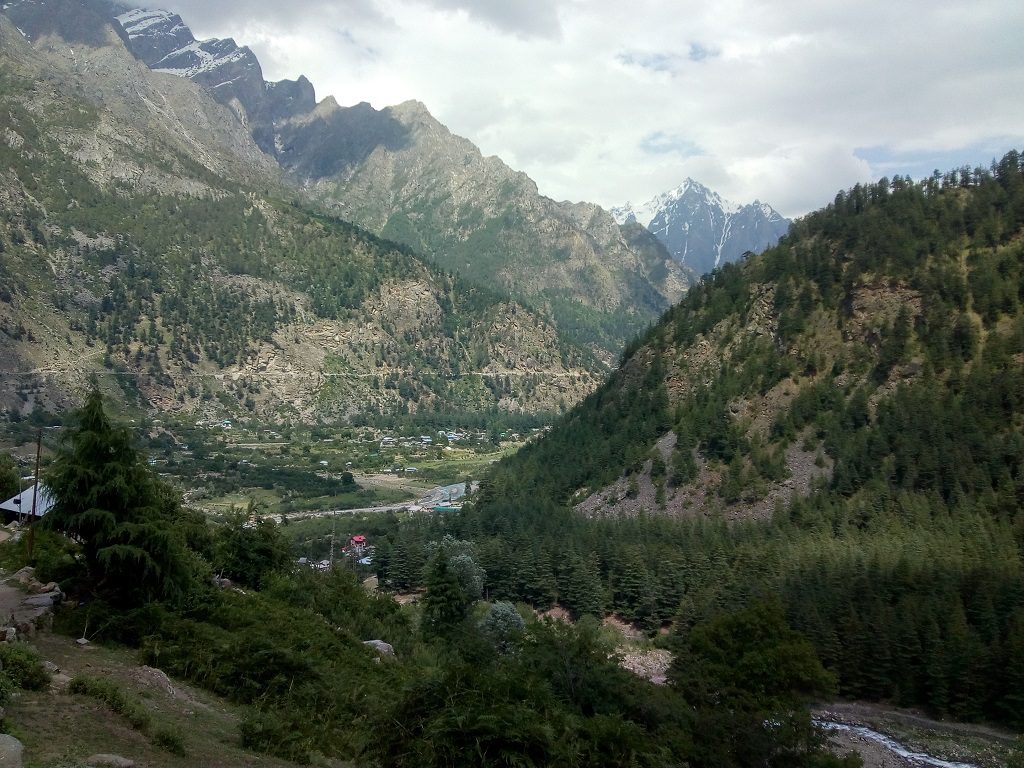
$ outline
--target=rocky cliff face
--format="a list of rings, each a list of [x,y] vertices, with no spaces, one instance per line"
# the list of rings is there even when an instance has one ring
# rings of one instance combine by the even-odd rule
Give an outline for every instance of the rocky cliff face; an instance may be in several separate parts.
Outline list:
[[[163,10],[129,9],[114,7],[114,20],[122,28],[131,50],[154,71],[171,74],[189,79],[201,85],[219,102],[232,108],[239,120],[248,127],[258,145],[266,152],[274,154],[274,122],[312,111],[316,103],[313,85],[304,76],[295,81],[265,82],[259,61],[248,47],[238,46],[232,38],[197,41],[179,15]]]
[[[683,294],[689,277],[656,242],[649,241],[639,248],[605,210],[590,204],[559,203],[540,195],[532,179],[509,168],[497,157],[484,157],[470,141],[452,134],[418,102],[408,102],[378,111],[366,104],[344,109],[328,99],[311,113],[278,125],[279,159],[323,199],[332,203],[343,217],[430,256],[434,261],[479,283],[495,286],[549,309],[561,327],[607,356],[634,332]]]

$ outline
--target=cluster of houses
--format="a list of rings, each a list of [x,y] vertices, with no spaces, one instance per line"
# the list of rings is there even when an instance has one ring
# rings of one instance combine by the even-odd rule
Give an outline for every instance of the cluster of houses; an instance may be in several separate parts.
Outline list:
[[[357,534],[350,537],[349,542],[340,549],[342,557],[353,560],[358,564],[364,566],[372,566],[375,547],[369,543],[366,536]],[[331,559],[313,561],[305,557],[301,557],[295,563],[300,566],[311,568],[318,571],[328,571],[334,566]]]
[[[404,447],[402,448],[430,447],[436,444],[435,436],[429,435],[420,435],[416,437],[399,438],[392,436],[385,436],[380,439],[379,445],[381,449]],[[488,435],[484,432],[471,433],[454,430],[438,430],[436,438],[444,438],[448,443],[473,442],[484,442],[488,440]]]

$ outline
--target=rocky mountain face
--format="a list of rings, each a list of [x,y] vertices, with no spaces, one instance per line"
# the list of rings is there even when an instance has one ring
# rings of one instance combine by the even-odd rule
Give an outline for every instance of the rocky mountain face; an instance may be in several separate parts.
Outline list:
[[[687,286],[687,276],[653,240],[640,248],[634,246],[608,213],[594,205],[558,203],[540,195],[534,182],[494,157],[484,157],[471,142],[452,134],[417,101],[377,110],[366,104],[344,109],[328,98],[310,114],[278,125],[279,159],[322,198],[333,203],[343,217],[428,255],[443,267],[482,284],[494,285],[549,309],[559,324],[581,341],[611,352],[624,342],[624,332],[631,333],[679,297]]]
[[[725,263],[735,262],[749,252],[758,253],[775,244],[789,230],[790,222],[765,203],[757,202],[739,206],[723,199],[715,192],[689,178],[673,190],[656,196],[641,205],[626,204],[611,211],[619,223],[637,222],[651,231],[679,263],[685,265],[697,274],[705,274]]]
[[[622,344],[678,299],[687,288],[690,274],[653,239],[623,233],[608,213],[593,205],[556,202],[540,195],[534,182],[494,157],[485,158],[471,142],[452,134],[419,103],[410,102],[378,110],[365,103],[343,108],[329,97],[316,105],[312,85],[305,78],[266,84],[254,54],[230,40],[197,41],[178,15],[167,12],[118,7],[114,10],[133,51],[154,70],[179,75],[201,84],[218,101],[231,107],[262,149],[274,157],[292,178],[345,218],[375,233],[418,250],[444,268],[547,310],[562,330],[610,363]]]
[[[194,81],[155,73],[128,51],[118,25],[77,0],[27,1],[0,12],[0,359],[4,360],[0,404],[15,419],[39,408],[64,408],[94,375],[108,392],[145,408],[205,414],[256,414],[273,421],[458,407],[467,410],[548,411],[572,404],[596,384],[601,366],[595,358],[567,341],[548,319],[516,301],[443,273],[405,248],[380,240],[353,225],[302,207],[273,157],[262,152],[243,124]],[[76,18],[74,43],[62,36],[61,18]],[[168,46],[188,38],[164,25]],[[288,102],[287,90],[273,87],[266,98]]]
[[[197,41],[179,15],[166,11],[114,6],[114,18],[123,30],[131,50],[154,71],[185,77],[203,86],[217,101],[230,107],[242,123],[247,126],[261,149],[274,155],[274,122],[310,112],[316,105],[313,85],[304,77],[276,82],[265,82],[259,61],[249,48],[238,46],[232,38]]]

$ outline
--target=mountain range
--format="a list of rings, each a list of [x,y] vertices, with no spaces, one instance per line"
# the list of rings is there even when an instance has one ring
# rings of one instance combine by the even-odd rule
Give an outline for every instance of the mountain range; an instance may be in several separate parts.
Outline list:
[[[775,244],[789,229],[791,222],[775,211],[770,205],[757,201],[741,206],[722,199],[720,195],[688,177],[683,183],[671,191],[657,195],[644,203],[636,206],[628,203],[611,211],[620,224],[639,223],[653,233],[678,262],[699,275],[707,273],[723,264],[737,261],[748,253],[758,253]]]
[[[94,375],[106,390],[141,408],[204,414],[238,413],[285,421],[438,410],[552,411],[568,406],[596,384],[603,367],[593,354],[568,339],[547,315],[510,296],[445,272],[408,249],[335,217],[301,196],[274,158],[263,152],[235,113],[188,79],[153,72],[125,48],[125,31],[88,3],[55,0],[5,6],[0,18],[0,112],[5,118],[0,144],[0,350],[5,365],[0,397],[11,418],[66,408]]]
[[[191,79],[232,110],[262,150],[275,158],[291,180],[340,216],[390,240],[412,247],[442,267],[480,284],[495,287],[548,312],[561,330],[609,363],[623,343],[682,295],[689,283],[689,273],[671,259],[656,239],[641,231],[622,231],[609,214],[594,204],[556,202],[541,195],[533,181],[494,157],[484,157],[470,141],[452,134],[415,100],[379,110],[365,103],[343,108],[330,96],[317,104],[312,84],[302,76],[296,81],[265,82],[256,56],[230,39],[197,41],[179,16],[170,12],[114,6],[112,21],[121,26],[133,53],[154,70]]]
[[[399,389],[394,379],[423,356],[410,350],[435,347],[421,362],[426,373],[453,377],[486,374],[465,400],[473,407],[543,410],[572,404],[615,362],[622,347],[684,294],[697,268],[695,238],[681,261],[633,214],[620,223],[593,203],[556,202],[540,194],[534,181],[449,131],[415,100],[378,110],[366,103],[342,108],[331,96],[319,102],[307,78],[267,83],[255,54],[230,39],[198,41],[178,14],[101,0],[16,0],[2,5],[13,36],[2,54],[10,77],[46,82],[51,103],[67,110],[59,115],[36,91],[4,93],[12,115],[22,114],[23,131],[12,122],[5,151],[15,156],[6,180],[10,207],[5,241],[34,251],[24,277],[45,257],[54,268],[33,278],[75,297],[39,303],[30,317],[22,305],[8,307],[8,326],[26,331],[10,341],[28,369],[46,376],[69,373],[69,358],[85,359],[143,383],[144,398],[170,408],[244,404],[258,411],[302,414],[440,408],[463,387],[417,384]],[[190,247],[201,255],[193,277],[205,287],[227,281],[235,308],[273,299],[279,309],[260,332],[221,324],[201,350],[182,351],[193,324],[173,331],[160,303],[136,285],[125,293],[131,313],[98,300],[135,263],[147,263],[158,295],[173,294],[185,265],[165,256]],[[190,215],[227,217],[201,246],[188,246],[161,218],[195,197],[218,200],[220,211],[193,206]],[[213,397],[223,386],[184,385],[196,365],[228,381],[285,367],[271,386],[248,382],[233,401]],[[316,330],[339,343],[339,352],[322,351],[308,333],[315,320],[339,323],[343,315],[378,329],[361,341],[363,352],[342,351],[353,331],[334,326]],[[345,249],[327,261],[306,251],[311,229],[322,226],[360,241],[361,260]],[[72,341],[68,351],[41,347],[33,324],[46,317]],[[426,342],[430,324],[394,322],[397,301],[412,318],[435,317],[445,341]],[[9,403],[24,411],[34,405],[34,386],[8,386]],[[69,193],[67,180],[33,195],[31,177],[80,178],[81,188]],[[84,278],[76,255],[83,249],[105,253],[111,264],[86,266]],[[491,319],[444,319],[468,301]],[[289,382],[311,381],[315,398],[302,397]],[[327,392],[350,400],[343,408],[323,406]],[[100,340],[102,327],[107,350],[95,357],[86,349]],[[698,206],[695,214],[716,222],[722,217]],[[729,231],[755,230],[735,217]],[[143,247],[137,221],[150,221]],[[264,229],[253,247],[253,220]],[[180,370],[170,361],[183,355],[187,365]],[[355,234],[334,219],[357,225]]]

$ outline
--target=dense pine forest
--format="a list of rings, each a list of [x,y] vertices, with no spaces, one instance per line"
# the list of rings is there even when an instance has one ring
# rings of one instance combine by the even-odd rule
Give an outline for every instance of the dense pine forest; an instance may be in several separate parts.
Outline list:
[[[844,695],[921,706],[936,714],[1024,726],[1024,270],[1024,171],[1019,153],[1013,151],[987,169],[961,169],[917,183],[899,177],[839,193],[832,205],[799,221],[779,246],[738,266],[728,265],[710,276],[624,354],[621,368],[544,439],[498,465],[471,507],[454,524],[455,535],[472,541],[490,598],[523,600],[542,608],[558,602],[578,617],[614,612],[653,631],[666,626],[685,639],[689,629],[745,609],[766,595],[780,595],[789,624],[810,640]],[[805,494],[776,500],[769,520],[726,520],[731,510],[768,496],[790,476],[786,452],[796,445],[829,469]],[[659,488],[655,502],[637,514],[586,518],[572,506],[618,478],[627,489],[639,476]],[[392,551],[381,561],[381,576],[403,587],[424,555],[423,532],[409,529],[396,535]],[[668,511],[657,503],[696,481],[714,478],[713,503],[699,511]],[[678,438],[668,458],[652,446],[670,431]],[[695,360],[694,351],[711,344],[713,355]]]

